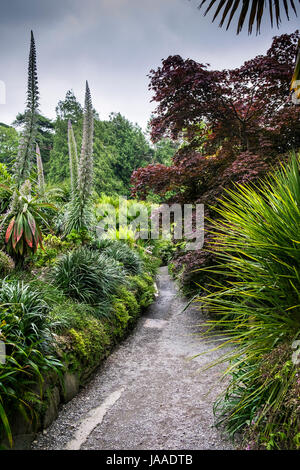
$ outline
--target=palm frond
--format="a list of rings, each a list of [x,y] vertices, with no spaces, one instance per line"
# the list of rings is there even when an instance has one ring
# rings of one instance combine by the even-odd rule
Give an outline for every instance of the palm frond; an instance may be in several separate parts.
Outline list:
[[[203,0],[198,8],[200,9],[204,6],[207,6],[204,15],[210,12],[215,5],[216,9],[213,18],[212,22],[218,17],[222,17],[219,26],[222,27],[226,19],[228,19],[226,29],[228,29],[234,17],[238,14],[237,34],[239,34],[242,30],[248,14],[249,14],[248,25],[248,32],[250,35],[256,22],[256,32],[259,33],[263,16],[266,9],[266,4],[265,0],[211,0],[208,5],[208,0]],[[282,11],[284,11],[288,20],[290,19],[290,10],[297,16],[297,11],[295,3],[295,0],[283,0],[283,3],[279,0],[270,0],[268,1],[271,26],[273,27],[275,17],[277,28],[280,24]]]

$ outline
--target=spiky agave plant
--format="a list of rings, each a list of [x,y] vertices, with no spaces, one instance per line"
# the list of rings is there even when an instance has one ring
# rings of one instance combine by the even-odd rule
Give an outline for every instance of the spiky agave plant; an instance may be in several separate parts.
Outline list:
[[[76,162],[74,167],[73,157],[75,156],[74,150],[75,152],[74,142],[71,134],[71,143],[72,157],[70,157],[71,169],[71,179],[73,174],[74,190],[67,217],[65,232],[67,235],[74,229],[78,231],[82,229],[88,229],[91,227],[92,215],[90,208],[90,202],[93,183],[93,145],[94,123],[93,110],[91,96],[88,82],[86,82],[85,104],[84,111],[83,130],[82,145],[78,173],[78,181],[76,185]]]
[[[25,127],[20,142],[19,149],[15,165],[14,175],[18,185],[20,187],[25,180],[25,179],[29,177],[35,155],[35,144],[37,132],[37,123],[39,103],[39,96],[36,57],[36,47],[33,33],[31,30],[31,40],[29,57],[28,72],[27,103],[25,114]]]

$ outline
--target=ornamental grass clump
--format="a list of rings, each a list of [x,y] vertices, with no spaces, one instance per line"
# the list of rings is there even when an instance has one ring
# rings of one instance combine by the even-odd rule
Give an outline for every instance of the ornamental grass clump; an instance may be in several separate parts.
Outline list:
[[[140,257],[138,253],[132,249],[126,244],[122,243],[116,241],[111,244],[104,249],[103,253],[110,258],[112,258],[116,261],[121,263],[128,274],[135,275],[139,275],[142,271],[142,262]]]
[[[39,292],[28,284],[21,282],[3,280],[0,284],[0,339],[5,345],[5,362],[0,364],[0,440],[6,436],[11,447],[13,443],[10,421],[12,412],[17,409],[30,421],[35,419],[32,403],[39,403],[42,395],[43,375],[50,370],[58,371],[62,365],[59,361],[49,354],[53,347],[53,338],[50,331],[50,322],[48,317],[49,307]]]
[[[54,266],[50,275],[53,283],[67,295],[81,302],[92,304],[97,304],[109,298],[114,294],[119,286],[125,282],[125,273],[120,263],[102,254],[92,251],[85,247],[80,248],[64,255],[60,258]]]
[[[225,424],[231,435],[248,428],[256,436],[251,445],[263,448],[300,448],[300,415],[299,398],[295,401],[292,396],[299,383],[300,372],[293,349],[300,338],[300,186],[299,157],[293,156],[289,163],[256,187],[246,185],[227,192],[227,198],[223,200],[217,210],[221,220],[213,223],[216,232],[215,239],[219,247],[217,255],[220,265],[204,270],[224,277],[222,281],[217,281],[200,301],[216,317],[208,322],[209,330],[203,335],[224,334],[224,345],[232,344],[233,348],[219,359],[218,363],[230,361],[226,373],[232,377],[224,396],[216,404],[215,410],[221,422]],[[286,353],[280,370],[270,361],[274,350],[284,346]]]

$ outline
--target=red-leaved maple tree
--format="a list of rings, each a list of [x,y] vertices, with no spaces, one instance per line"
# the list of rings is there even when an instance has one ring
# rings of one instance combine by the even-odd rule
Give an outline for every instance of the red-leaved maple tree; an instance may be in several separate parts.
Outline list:
[[[208,65],[198,63],[190,59],[185,60],[178,55],[168,57],[156,71],[150,70],[150,90],[154,93],[153,100],[158,103],[151,125],[152,131],[151,135],[154,142],[166,136],[175,139],[183,138],[183,144],[174,157],[172,166],[152,165],[137,170],[132,174],[133,195],[144,199],[150,190],[163,196],[172,190],[172,200],[183,202],[200,202],[213,204],[225,188],[233,182],[243,182],[255,179],[263,175],[278,159],[289,151],[300,147],[300,106],[295,106],[291,99],[290,86],[294,68],[297,46],[300,36],[297,30],[294,34],[285,34],[274,38],[272,45],[265,55],[260,55],[244,63],[240,68],[219,71],[209,70]]]
[[[210,209],[232,184],[254,181],[263,176],[292,150],[300,149],[300,106],[295,105],[291,99],[290,86],[295,64],[297,46],[300,36],[298,31],[292,34],[284,34],[274,38],[271,46],[265,55],[260,55],[246,62],[239,68],[228,70],[210,70],[207,64],[201,64],[189,59],[185,60],[178,55],[168,57],[157,70],[150,70],[150,90],[154,93],[153,100],[158,104],[151,122],[152,140],[156,142],[163,137],[182,139],[183,143],[173,158],[173,163],[170,167],[159,164],[140,168],[132,174],[133,195],[142,199],[150,192],[158,194],[167,202],[196,203],[204,203],[208,214],[214,216]],[[198,278],[193,269],[213,263],[213,254],[209,251],[203,250],[181,254],[174,260],[179,272],[184,264],[186,268],[183,274],[187,283]],[[209,236],[205,236],[208,244]]]

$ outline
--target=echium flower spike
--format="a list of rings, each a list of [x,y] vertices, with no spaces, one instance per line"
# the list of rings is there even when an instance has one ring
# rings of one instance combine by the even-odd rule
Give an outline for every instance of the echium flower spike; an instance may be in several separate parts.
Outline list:
[[[77,146],[71,121],[69,119],[68,124],[68,135],[69,157],[70,170],[71,182],[71,192],[72,196],[74,196],[78,188],[78,159]]]
[[[40,150],[40,149],[37,143],[36,146],[36,158],[37,168],[38,184],[38,188],[41,195],[44,194],[45,187],[45,183],[44,176],[43,165]]]
[[[25,112],[25,126],[20,144],[19,151],[15,167],[15,176],[19,186],[20,186],[25,179],[29,176],[34,159],[35,153],[35,143],[37,131],[37,123],[39,104],[38,77],[37,76],[36,51],[34,36],[31,30],[31,40],[29,57],[28,72],[27,104]]]
[[[93,110],[91,96],[89,86],[87,81],[86,84],[85,105],[84,110],[83,133],[80,161],[79,172],[79,192],[83,207],[89,199],[91,193],[93,180],[93,141],[94,123]]]
[[[90,208],[90,198],[92,190],[93,178],[93,139],[94,123],[92,102],[88,84],[86,81],[86,88],[84,114],[82,145],[79,165],[76,166],[76,158],[71,164],[71,156],[70,158],[71,181],[72,189],[72,197],[67,214],[65,228],[65,234],[70,233],[72,229],[79,230],[84,228],[89,229],[92,225],[92,214]],[[73,139],[70,124],[69,125],[69,150],[71,155],[75,156],[76,143]],[[77,182],[76,183],[76,174],[77,175]]]

